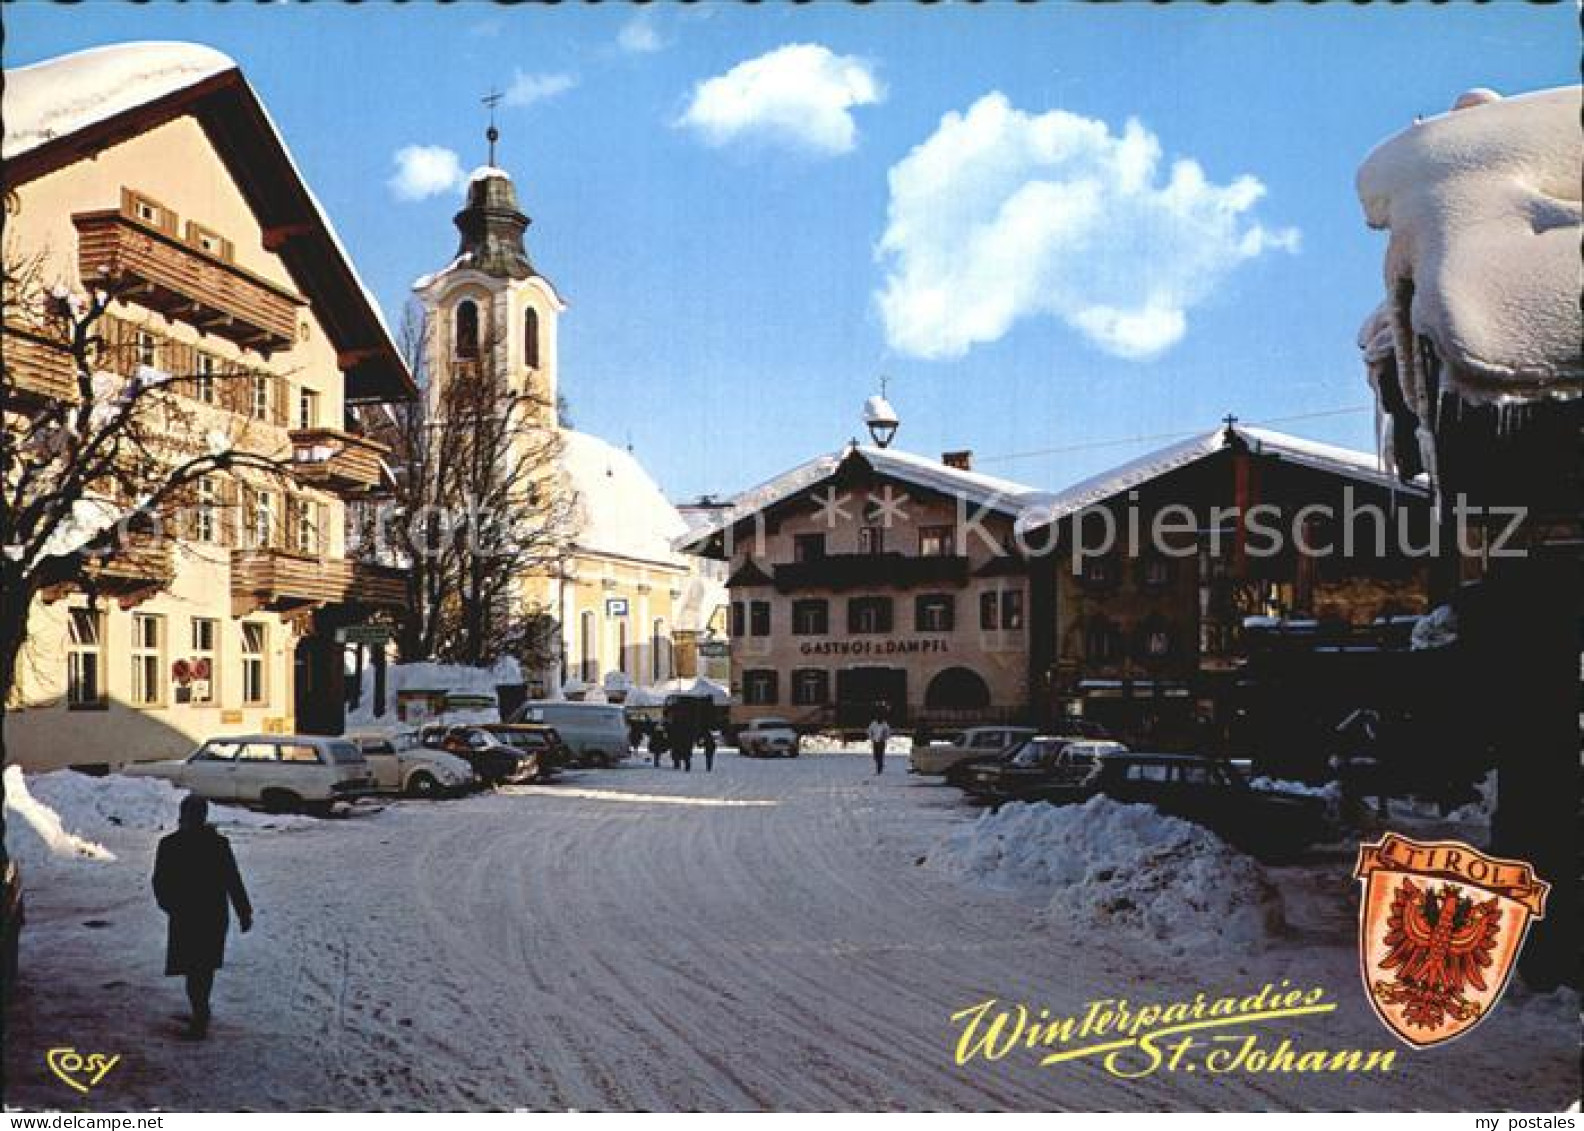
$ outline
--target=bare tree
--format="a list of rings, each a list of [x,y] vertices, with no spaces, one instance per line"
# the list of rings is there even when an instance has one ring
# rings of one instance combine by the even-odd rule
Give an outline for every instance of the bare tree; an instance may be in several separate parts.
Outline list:
[[[501,355],[500,341],[482,338],[471,356],[434,362],[427,319],[410,307],[400,332],[401,346],[422,393],[410,403],[367,410],[365,426],[391,447],[395,484],[390,501],[366,514],[357,539],[364,555],[399,561],[408,568],[408,603],[401,620],[397,644],[404,661],[431,659],[481,666],[508,654],[533,667],[549,661],[560,647],[551,610],[528,599],[525,581],[559,575],[567,555],[576,521],[576,498],[566,487],[560,468],[562,443],[555,424],[557,405],[543,390],[509,378],[487,359]]]
[[[212,476],[229,482],[241,473],[272,478],[284,474],[290,457],[244,413],[226,410],[245,403],[253,380],[270,376],[238,365],[215,366],[201,372],[169,364],[157,369],[142,354],[158,329],[133,320],[116,298],[127,289],[116,279],[104,279],[88,294],[48,280],[44,255],[27,256],[8,245],[3,256],[4,351],[0,351],[0,713],[0,765],[6,760],[6,711],[15,695],[32,605],[39,596],[80,589],[96,604],[101,580],[116,562],[159,548],[166,538],[180,537],[200,482]],[[183,359],[197,356],[192,350],[172,351]]]

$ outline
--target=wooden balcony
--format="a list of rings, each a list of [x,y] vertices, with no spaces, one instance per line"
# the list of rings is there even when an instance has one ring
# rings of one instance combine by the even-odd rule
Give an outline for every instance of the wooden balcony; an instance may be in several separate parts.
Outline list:
[[[129,533],[113,550],[100,553],[90,550],[84,551],[79,579],[46,587],[40,597],[46,602],[57,600],[72,592],[91,591],[114,600],[124,609],[132,608],[167,589],[175,577],[174,539],[141,533]]]
[[[335,604],[353,604],[377,608],[400,608],[406,604],[406,588],[402,570],[348,559],[323,559],[276,549],[234,550],[231,556],[232,615],[241,617],[261,609],[279,612],[289,612]]]
[[[364,493],[378,488],[381,482],[382,460],[390,452],[386,446],[364,437],[331,428],[292,429],[290,436],[293,447],[293,472],[300,481],[342,494]]]
[[[20,395],[53,400],[75,400],[77,392],[74,362],[69,351],[61,344],[49,341],[39,334],[7,322],[4,327],[3,340],[4,366],[8,385],[7,400]]]
[[[814,589],[834,590],[903,588],[942,585],[960,588],[968,582],[968,558],[958,556],[913,556],[891,552],[875,554],[834,554],[798,562],[774,565],[774,586],[781,593]]]
[[[113,279],[118,284],[117,297],[125,298],[266,355],[291,346],[297,337],[297,310],[304,300],[287,289],[181,241],[177,237],[116,210],[77,213],[72,218],[78,232],[79,273],[86,286]]]

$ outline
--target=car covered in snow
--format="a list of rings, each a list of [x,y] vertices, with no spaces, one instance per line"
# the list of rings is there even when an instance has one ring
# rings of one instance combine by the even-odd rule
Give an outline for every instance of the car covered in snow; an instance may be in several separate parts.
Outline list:
[[[477,778],[468,762],[449,753],[422,745],[415,731],[368,731],[348,733],[345,737],[357,744],[372,769],[376,787],[380,792],[401,793],[416,797],[435,797],[462,793],[476,784]]]
[[[976,764],[962,781],[962,788],[971,796],[996,804],[1011,800],[1065,802],[1085,800],[1095,792],[1095,779],[1100,757],[1127,753],[1127,746],[1111,740],[1038,735],[1023,740],[996,761]]]
[[[132,763],[120,772],[131,777],[157,777],[212,801],[258,804],[273,811],[301,809],[328,812],[336,803],[350,801],[375,791],[373,772],[358,745],[346,739],[312,735],[258,735],[225,736],[208,740],[185,759]]]
[[[425,746],[453,755],[466,762],[483,785],[520,784],[533,780],[539,771],[537,755],[519,750],[503,741],[480,725],[456,725],[430,724],[419,731],[420,742]]]
[[[1280,859],[1324,837],[1329,832],[1326,805],[1323,797],[1278,789],[1253,789],[1241,766],[1228,760],[1198,754],[1115,752],[1099,756],[1094,779],[1094,788],[1118,801],[1151,804],[1159,810],[1206,827],[1231,844],[1257,857]]]
[[[915,744],[910,753],[909,771],[916,774],[943,775],[960,762],[998,753],[1036,734],[1035,728],[1002,726],[979,726],[968,728],[949,742],[922,746]]]
[[[742,727],[737,736],[737,743],[740,755],[750,757],[798,757],[800,750],[799,735],[789,722],[779,718],[764,717],[752,720]]]
[[[610,766],[628,757],[631,751],[627,719],[622,707],[610,704],[555,700],[529,700],[513,712],[508,722],[541,724],[553,727],[572,754],[573,763],[580,766]]]

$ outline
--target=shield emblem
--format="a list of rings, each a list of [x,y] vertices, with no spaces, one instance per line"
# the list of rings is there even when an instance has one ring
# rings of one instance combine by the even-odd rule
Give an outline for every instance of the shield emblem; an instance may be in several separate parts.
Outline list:
[[[1361,881],[1360,962],[1365,989],[1377,1017],[1398,1037],[1414,1048],[1427,1048],[1459,1037],[1486,1017],[1504,992],[1531,922],[1542,918],[1550,884],[1538,879],[1528,863],[1491,857],[1464,843],[1452,841],[1418,842],[1388,832],[1378,843],[1361,845],[1355,876]]]

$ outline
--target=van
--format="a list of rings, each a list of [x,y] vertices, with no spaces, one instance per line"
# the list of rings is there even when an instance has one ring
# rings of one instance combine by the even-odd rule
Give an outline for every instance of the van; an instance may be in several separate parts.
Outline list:
[[[623,709],[616,705],[552,700],[530,700],[513,712],[509,722],[546,724],[553,727],[569,750],[576,765],[610,766],[629,756],[628,727]]]

